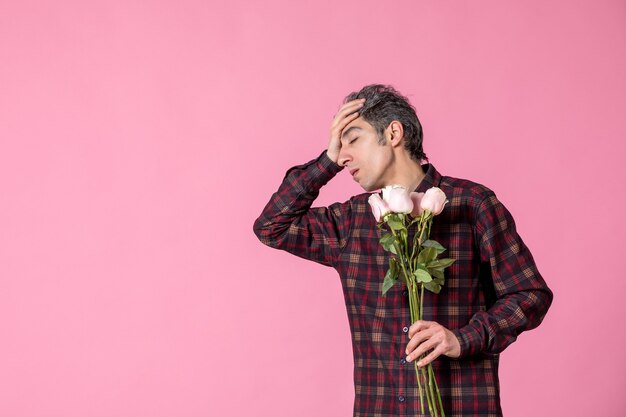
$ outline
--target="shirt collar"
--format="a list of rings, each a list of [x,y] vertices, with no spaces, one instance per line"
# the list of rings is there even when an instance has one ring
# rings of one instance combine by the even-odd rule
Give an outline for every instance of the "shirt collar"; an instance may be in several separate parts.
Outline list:
[[[426,192],[429,188],[434,187],[439,187],[441,180],[441,176],[439,172],[435,168],[433,164],[429,163],[420,165],[425,173],[424,177],[414,192]]]

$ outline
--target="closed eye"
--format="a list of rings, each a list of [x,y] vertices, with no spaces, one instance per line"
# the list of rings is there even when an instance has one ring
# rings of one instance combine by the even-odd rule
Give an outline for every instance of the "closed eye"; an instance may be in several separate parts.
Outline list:
[[[354,142],[358,139],[359,139],[358,135],[357,137],[356,137],[349,142],[349,144],[355,143]]]

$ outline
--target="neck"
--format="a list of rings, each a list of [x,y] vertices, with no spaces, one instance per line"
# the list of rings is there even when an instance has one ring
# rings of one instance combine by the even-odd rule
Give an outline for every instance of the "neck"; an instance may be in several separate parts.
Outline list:
[[[404,186],[408,191],[415,191],[425,176],[425,173],[420,164],[411,158],[407,153],[404,152],[396,158],[395,168],[393,172],[393,175],[387,185],[396,184]]]

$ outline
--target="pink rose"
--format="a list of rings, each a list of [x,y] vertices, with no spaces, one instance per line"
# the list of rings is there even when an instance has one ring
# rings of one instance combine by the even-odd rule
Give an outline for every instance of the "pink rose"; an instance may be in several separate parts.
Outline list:
[[[413,202],[410,197],[409,193],[404,187],[397,185],[391,185],[383,188],[382,192],[383,196],[382,198],[387,204],[389,208],[392,212],[399,213],[411,213],[413,209]]]
[[[368,200],[375,218],[377,222],[380,222],[384,217],[387,214],[391,211],[386,202],[376,193],[371,194]]]
[[[420,205],[423,210],[428,210],[434,214],[432,215],[439,215],[443,210],[444,206],[448,201],[444,192],[440,188],[436,187],[431,187],[433,188],[428,189],[422,199]]]
[[[417,217],[421,215],[423,211],[422,207],[421,206],[421,202],[423,198],[425,193],[410,192],[410,197],[413,203],[413,210],[411,214],[413,217]]]

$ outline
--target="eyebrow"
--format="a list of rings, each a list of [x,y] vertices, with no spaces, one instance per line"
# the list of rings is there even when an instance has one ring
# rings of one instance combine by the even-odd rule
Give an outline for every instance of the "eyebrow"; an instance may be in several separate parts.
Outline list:
[[[358,131],[363,130],[359,127],[357,126],[353,126],[342,132],[342,135],[341,140],[348,135],[353,131],[360,130]]]

